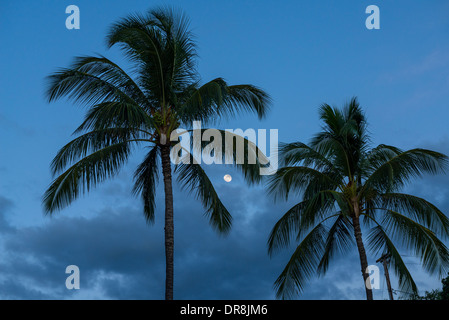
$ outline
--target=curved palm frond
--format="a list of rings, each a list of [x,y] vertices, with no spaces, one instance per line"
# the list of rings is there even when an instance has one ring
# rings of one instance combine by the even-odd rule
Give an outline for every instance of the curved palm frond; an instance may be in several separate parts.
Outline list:
[[[270,256],[276,251],[287,246],[292,238],[292,233],[299,233],[302,227],[301,220],[301,215],[307,206],[309,202],[308,201],[304,201],[295,205],[286,212],[277,222],[272,229],[269,236],[267,243],[268,248],[268,252]]]
[[[75,102],[86,105],[94,105],[106,101],[125,102],[137,105],[142,101],[143,97],[140,89],[123,70],[119,69],[105,58],[101,57],[76,57],[72,65],[68,68],[62,68],[56,72],[47,77],[48,86],[46,93],[49,103],[65,96]]]
[[[438,239],[434,232],[405,216],[393,210],[386,210],[381,224],[387,232],[393,234],[406,248],[414,250],[417,256],[421,258],[424,269],[432,274],[437,273],[441,276],[449,271],[449,251],[442,241]]]
[[[381,163],[373,163],[373,167],[371,169],[371,173],[364,183],[364,190],[370,189],[370,188],[378,190],[380,192],[394,192],[411,180],[412,178],[421,177],[424,173],[433,174],[445,173],[449,162],[447,157],[443,154],[430,150],[417,148],[403,152]]]
[[[254,112],[258,115],[259,119],[264,118],[268,112],[271,103],[271,99],[269,95],[261,89],[255,86],[247,84],[235,85],[228,86],[224,101],[224,105],[219,107],[218,112],[221,115],[229,114],[233,116],[240,113],[241,111]]]
[[[258,87],[249,84],[243,85],[233,85],[229,86],[223,78],[216,78],[206,83],[197,89],[196,86],[189,88],[190,94],[184,103],[180,113],[184,123],[195,120],[201,120],[207,123],[223,117],[233,117],[244,112],[253,112],[257,114],[260,119],[266,116],[270,108],[271,102],[270,96]]]
[[[89,191],[90,189],[106,179],[116,175],[121,167],[126,161],[130,153],[130,142],[126,141],[106,146],[83,158],[74,164],[63,173],[56,178],[44,194],[43,202],[46,213],[50,214],[65,207],[75,200],[81,192]]]
[[[217,114],[217,106],[222,105],[225,95],[226,85],[223,79],[219,78],[210,81],[200,86],[198,83],[194,83],[181,94],[180,99],[182,104],[179,110],[180,118],[184,124],[188,124],[194,121],[200,121],[207,125],[209,121],[214,121]]]
[[[187,150],[188,153],[192,153],[195,157],[200,157],[203,155],[210,157],[215,163],[228,164],[233,165],[242,172],[246,181],[250,184],[256,183],[261,181],[263,176],[260,172],[270,164],[270,160],[265,154],[256,144],[251,137],[244,136],[245,132],[230,131],[228,130],[202,128],[198,129],[187,129],[184,133],[192,133],[194,137],[190,141],[190,150]],[[215,151],[207,155],[207,151],[211,144],[215,147]],[[208,141],[205,137],[208,132],[212,132]],[[195,138],[196,134],[199,138]]]
[[[177,179],[183,188],[195,193],[197,198],[201,201],[206,210],[205,215],[209,217],[209,221],[212,227],[221,233],[229,233],[232,223],[232,217],[221,201],[210,180],[201,166],[194,160],[192,154],[185,155],[190,158],[188,162],[186,161],[179,163],[176,167],[175,171],[177,174]]]
[[[304,166],[297,166],[293,167],[282,167],[273,175],[269,177],[268,186],[268,192],[276,197],[284,197],[286,201],[292,191],[298,194],[308,188],[313,188],[307,194],[307,198],[312,196],[318,192],[324,190],[332,190],[336,188],[340,185],[340,181],[335,181],[333,176],[312,168]]]
[[[316,193],[307,201],[307,205],[302,213],[302,229],[308,228],[313,225],[318,221],[322,219],[327,219],[331,213],[335,212],[338,206],[340,210],[340,214],[346,217],[350,215],[350,208],[343,194],[339,192],[331,190],[323,190]],[[301,235],[299,229],[298,231],[298,239]]]
[[[338,169],[341,176],[348,177],[352,180],[355,173],[351,164],[351,161],[349,153],[344,144],[333,136],[331,133],[325,132],[321,132],[315,136],[310,146],[319,153],[326,157],[330,159],[332,163],[334,168]]]
[[[319,264],[326,246],[326,237],[327,231],[325,226],[320,223],[313,228],[310,232],[299,244],[282,272],[275,282],[276,298],[288,299],[299,293],[304,289],[305,283],[316,271],[316,269]]]
[[[311,167],[318,170],[328,171],[332,171],[338,174],[338,173],[331,160],[311,147],[303,143],[299,142],[295,142],[293,143],[281,143],[279,147],[279,154],[281,157],[283,162],[282,163],[283,166],[300,165],[301,163],[305,166]]]
[[[148,153],[142,163],[138,167],[134,174],[134,178],[135,182],[133,189],[133,194],[140,194],[143,201],[144,207],[144,211],[145,217],[148,223],[154,223],[155,212],[156,202],[156,188],[158,180],[158,162],[159,150],[158,146],[154,146]]]
[[[165,98],[165,83],[162,56],[164,46],[162,33],[156,28],[156,21],[150,16],[144,16],[140,14],[135,14],[122,19],[111,27],[106,39],[108,47],[118,45],[125,54],[136,66],[137,71],[139,75],[137,83],[144,88],[144,92],[148,98],[149,94],[154,100],[154,97]]]
[[[389,193],[380,195],[380,207],[407,214],[419,223],[446,238],[449,236],[449,220],[447,216],[431,203],[421,198],[407,194],[399,193]]]
[[[140,106],[149,108],[148,102],[142,90],[132,77],[119,66],[107,58],[101,55],[97,56],[83,56],[75,58],[75,61],[71,68],[93,75],[100,77],[118,88]]]
[[[395,273],[398,278],[399,288],[402,292],[414,293],[417,294],[418,290],[417,286],[414,280],[396,247],[394,245],[383,228],[379,224],[373,228],[367,238],[368,244],[370,249],[378,256],[382,253],[389,253],[391,258],[390,257],[390,262],[394,269]]]
[[[382,144],[381,144],[376,147],[372,149],[368,152],[366,153],[367,163],[371,165],[373,167],[378,167],[395,157],[404,152],[404,151],[396,147],[388,145]]]
[[[350,221],[347,216],[343,214],[339,214],[336,218],[335,221],[329,230],[327,236],[323,255],[317,268],[317,273],[324,275],[328,269],[329,264],[336,252],[341,254],[346,253],[349,249],[354,243],[351,233],[352,225]]]
[[[106,129],[101,129],[92,131],[84,134],[74,139],[64,146],[56,155],[51,164],[51,168],[53,175],[61,172],[69,163],[89,155],[89,153],[95,152],[119,143],[127,143],[143,141],[148,141],[140,137],[139,132],[134,133],[128,129],[122,128],[108,128]]]
[[[87,112],[84,120],[80,126],[76,129],[74,133],[78,133],[89,130],[96,130],[114,127],[119,128],[130,128],[127,130],[157,130],[157,127],[152,117],[148,115],[144,109],[134,104],[125,102],[113,102],[107,101],[94,106]]]
[[[325,221],[331,216],[335,216],[335,214],[331,214],[335,211],[335,205],[337,202],[340,208],[345,208],[348,206],[343,203],[345,201],[341,193],[330,190],[324,190],[315,194],[314,196],[295,205],[290,209],[280,218],[271,231],[267,244],[269,254],[271,255],[277,250],[288,245],[294,231],[296,234],[296,239],[298,240],[302,237],[304,232],[308,230],[319,221]],[[344,212],[340,211],[339,215],[347,218],[347,208]]]

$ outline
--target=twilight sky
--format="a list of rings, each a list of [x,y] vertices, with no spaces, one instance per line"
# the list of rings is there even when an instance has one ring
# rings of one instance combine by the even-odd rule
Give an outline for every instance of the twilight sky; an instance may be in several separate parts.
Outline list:
[[[48,105],[44,99],[45,77],[58,68],[68,66],[74,56],[102,54],[126,68],[127,64],[117,49],[106,50],[105,34],[112,23],[126,15],[166,4],[182,9],[189,17],[198,44],[199,70],[204,81],[221,76],[231,84],[250,83],[265,89],[273,98],[273,107],[267,118],[260,122],[253,114],[217,123],[220,129],[278,129],[280,142],[307,141],[320,129],[317,108],[323,102],[339,106],[353,96],[357,96],[367,115],[373,146],[383,143],[403,148],[423,147],[449,154],[449,138],[447,124],[449,113],[449,3],[445,0],[420,1],[410,0],[330,1],[265,0],[93,1],[72,0],[24,1],[2,0],[0,4],[0,31],[2,35],[0,89],[0,299],[162,299],[164,295],[163,200],[162,181],[159,187],[156,223],[150,226],[145,223],[140,200],[131,196],[132,175],[143,153],[136,153],[116,178],[107,182],[52,217],[44,216],[41,204],[42,195],[52,180],[48,166],[58,150],[72,138],[71,134],[82,121],[85,110],[63,100]],[[218,192],[234,219],[232,232],[226,237],[217,235],[209,226],[200,203],[175,185],[175,299],[274,299],[273,284],[293,250],[293,245],[272,258],[267,255],[266,242],[272,226],[295,201],[274,203],[261,186],[247,187],[238,172],[226,166],[209,166],[207,170]],[[299,299],[365,299],[356,247],[351,253],[333,261],[326,276],[311,281]],[[431,201],[445,212],[449,212],[449,175],[416,180],[406,191]],[[402,251],[421,292],[441,287],[440,279],[425,273],[409,252]],[[81,273],[81,290],[68,290],[65,286],[65,267],[72,264],[78,265]],[[378,5],[381,13],[381,30],[367,30],[365,8],[372,4]],[[81,15],[80,30],[67,30],[65,8],[70,4],[78,5]],[[375,299],[388,299],[383,276],[380,289],[374,291]],[[231,183],[223,182],[223,176],[228,173],[234,177]],[[368,255],[369,263],[374,264],[378,256]],[[393,289],[398,287],[393,276]]]

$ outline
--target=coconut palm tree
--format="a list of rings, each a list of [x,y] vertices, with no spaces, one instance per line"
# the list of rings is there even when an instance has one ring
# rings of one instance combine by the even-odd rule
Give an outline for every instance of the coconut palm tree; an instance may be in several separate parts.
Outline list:
[[[395,147],[383,144],[371,149],[365,116],[357,100],[353,98],[341,109],[324,104],[319,109],[320,118],[323,122],[323,131],[314,136],[309,145],[300,142],[281,144],[280,149],[281,168],[270,178],[268,190],[275,196],[287,199],[292,193],[300,197],[301,201],[285,213],[274,226],[268,240],[268,250],[270,255],[287,246],[295,235],[298,243],[289,261],[275,283],[277,298],[290,298],[304,289],[305,282],[315,273],[322,275],[327,271],[331,260],[336,254],[343,254],[355,246],[358,250],[364,284],[369,284],[367,249],[378,255],[382,253],[391,254],[391,263],[396,274],[402,291],[417,292],[417,287],[399,252],[404,248],[411,249],[421,260],[426,271],[444,275],[449,265],[449,251],[438,237],[447,237],[449,233],[449,220],[436,206],[421,198],[412,195],[401,193],[401,189],[413,178],[420,177],[424,174],[442,174],[447,167],[448,159],[445,155],[434,151],[418,148],[405,151]],[[365,285],[367,299],[373,299],[371,285]],[[362,237],[362,226],[368,233],[367,237]]]
[[[176,163],[173,172],[170,154],[174,144],[170,136],[179,128],[192,128],[192,121],[197,120],[206,125],[225,115],[232,116],[241,112],[254,112],[261,118],[265,116],[269,108],[270,98],[264,91],[252,85],[228,85],[221,77],[201,84],[196,67],[196,47],[185,15],[169,8],[156,8],[145,14],[135,14],[121,20],[112,26],[106,38],[108,47],[118,46],[132,65],[129,72],[104,56],[91,56],[77,57],[70,67],[59,70],[48,77],[47,97],[50,102],[65,97],[74,102],[86,105],[88,109],[85,119],[75,132],[77,136],[58,152],[51,165],[52,172],[55,178],[42,199],[47,214],[51,214],[66,207],[80,195],[106,179],[114,176],[125,163],[136,146],[150,148],[135,173],[134,192],[143,199],[145,219],[150,223],[154,221],[155,209],[155,196],[160,167],[164,184],[165,208],[166,299],[173,299],[174,214],[173,207],[172,174],[177,171],[179,184],[194,191],[204,206],[212,226],[220,232],[226,232],[230,229],[232,217],[220,200],[211,182],[197,161]],[[249,181],[257,181],[257,164],[238,164]],[[246,150],[255,150],[250,142],[242,137],[245,142]],[[193,161],[194,154],[187,154]],[[232,147],[228,153],[234,154]]]

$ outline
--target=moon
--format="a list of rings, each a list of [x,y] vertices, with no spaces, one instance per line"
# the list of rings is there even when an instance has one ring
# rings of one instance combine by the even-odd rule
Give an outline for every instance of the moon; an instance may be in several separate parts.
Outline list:
[[[224,181],[229,182],[233,179],[232,178],[231,175],[227,174],[224,176]]]

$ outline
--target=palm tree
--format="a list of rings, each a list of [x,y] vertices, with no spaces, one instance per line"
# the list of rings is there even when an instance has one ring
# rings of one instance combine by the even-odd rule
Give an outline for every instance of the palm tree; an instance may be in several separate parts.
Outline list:
[[[66,207],[80,195],[106,179],[116,175],[136,146],[146,146],[149,150],[134,174],[135,182],[133,191],[143,199],[145,219],[150,223],[154,221],[155,207],[155,195],[160,167],[162,167],[165,197],[165,217],[166,299],[173,300],[174,214],[173,210],[172,167],[170,156],[173,145],[171,134],[179,128],[190,128],[193,120],[209,123],[222,116],[233,115],[243,111],[255,112],[261,118],[265,116],[269,108],[270,98],[264,91],[252,85],[229,85],[220,77],[201,85],[196,66],[196,48],[185,15],[169,8],[156,8],[145,14],[135,14],[121,20],[113,25],[107,36],[108,47],[118,46],[132,65],[132,72],[128,73],[122,68],[104,56],[91,56],[77,57],[72,65],[50,75],[47,93],[49,102],[64,97],[89,107],[85,119],[75,132],[78,136],[66,145],[58,152],[51,165],[52,173],[56,177],[45,193],[43,203],[47,214],[51,214]],[[204,206],[212,226],[224,234],[230,229],[232,217],[220,200],[211,182],[200,165],[193,162],[178,162],[174,167],[181,185],[194,191]],[[257,165],[246,163],[239,165],[248,181],[257,181]],[[243,138],[247,150],[252,148],[250,142]]]
[[[366,127],[366,119],[356,98],[352,98],[342,109],[323,104],[318,111],[323,122],[323,131],[314,136],[309,145],[299,142],[282,144],[279,151],[282,164],[277,173],[270,178],[268,189],[276,198],[280,196],[287,199],[292,192],[301,197],[301,201],[285,213],[273,227],[268,240],[268,251],[270,255],[289,244],[295,235],[298,243],[295,251],[275,283],[277,298],[290,298],[304,289],[305,282],[315,273],[322,275],[328,270],[330,260],[337,254],[343,254],[355,244],[358,250],[364,283],[369,285],[368,262],[365,246],[375,254],[385,253],[391,255],[391,263],[397,276],[402,292],[417,292],[416,284],[402,259],[398,248],[412,249],[421,260],[426,271],[443,275],[449,266],[449,251],[438,236],[448,237],[449,233],[449,220],[436,206],[421,198],[399,192],[412,179],[427,174],[443,173],[447,167],[448,159],[445,155],[434,151],[418,148],[405,151],[395,147],[382,144],[374,148],[369,147],[370,142]],[[372,287],[365,285],[367,300],[373,299]],[[367,228],[368,237],[362,238],[362,226]]]

